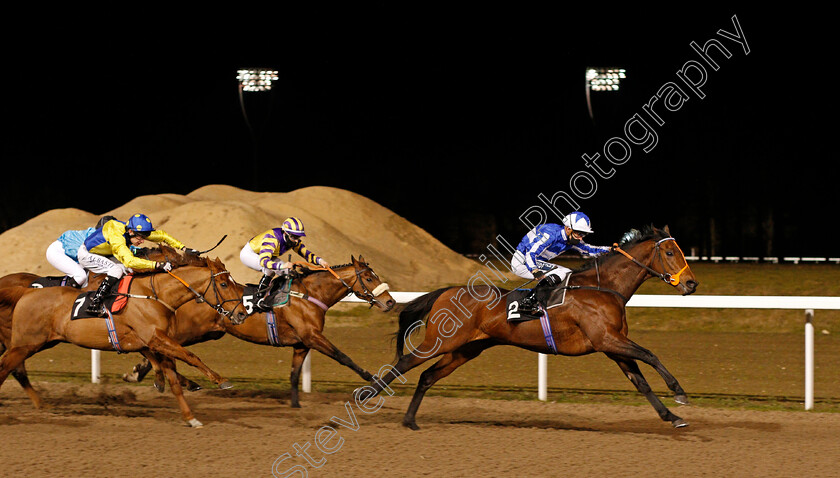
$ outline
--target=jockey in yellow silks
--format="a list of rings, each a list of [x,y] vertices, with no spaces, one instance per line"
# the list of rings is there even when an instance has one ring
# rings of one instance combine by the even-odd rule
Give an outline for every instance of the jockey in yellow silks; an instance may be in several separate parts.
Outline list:
[[[89,312],[100,312],[103,299],[107,296],[113,286],[127,273],[133,271],[162,270],[171,271],[171,264],[144,259],[135,256],[131,247],[137,247],[145,241],[163,242],[177,249],[182,249],[188,252],[197,253],[197,251],[185,247],[182,243],[163,231],[154,229],[148,217],[142,214],[136,214],[125,223],[115,219],[108,221],[88,237],[79,248],[77,256],[80,265],[92,273],[105,273],[106,277],[94,295],[88,308]]]

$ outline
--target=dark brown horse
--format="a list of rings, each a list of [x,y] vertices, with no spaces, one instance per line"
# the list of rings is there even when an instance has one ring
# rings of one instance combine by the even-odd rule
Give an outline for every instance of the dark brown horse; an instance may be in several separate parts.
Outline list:
[[[113,316],[113,327],[104,319],[70,319],[70,312],[79,291],[68,287],[31,288],[15,287],[0,289],[0,304],[12,308],[11,335],[6,351],[0,359],[0,384],[30,356],[62,342],[72,343],[87,348],[128,352],[139,351],[164,371],[179,404],[184,420],[192,426],[202,426],[195,418],[185,400],[175,371],[174,359],[181,360],[197,368],[221,388],[230,388],[229,383],[171,337],[175,312],[178,307],[198,299],[214,311],[214,322],[231,315],[241,308],[240,299],[233,290],[233,282],[221,261],[206,260],[203,266],[191,265],[179,267],[169,273],[150,273],[135,276],[132,290],[132,296],[122,312]]]
[[[302,364],[312,348],[354,371],[365,381],[370,381],[373,376],[336,347],[323,333],[327,310],[346,296],[352,294],[385,312],[393,309],[395,302],[383,282],[364,259],[351,257],[351,263],[326,269],[297,262],[300,277],[295,279],[292,286],[292,296],[286,306],[273,308],[273,316],[260,312],[249,315],[241,324],[235,325],[229,318],[223,321],[220,328],[208,329],[206,325],[209,312],[197,304],[186,304],[178,309],[173,336],[184,345],[220,338],[225,332],[252,343],[277,347],[290,346],[294,348],[290,379],[291,387],[291,407],[300,407],[299,396],[299,383]],[[152,367],[147,361],[136,365],[131,373],[123,377],[128,381],[134,382],[142,380]]]
[[[507,291],[488,286],[462,286],[439,289],[409,302],[400,315],[397,339],[397,361],[393,370],[371,386],[357,391],[357,400],[369,398],[382,391],[395,378],[405,380],[401,375],[432,358],[441,357],[436,363],[422,373],[417,387],[403,420],[405,426],[417,430],[416,413],[427,390],[437,382],[488,348],[497,345],[512,345],[536,352],[572,356],[601,352],[616,362],[622,371],[653,406],[661,418],[676,427],[686,426],[686,422],[671,412],[652,391],[642,374],[636,361],[644,362],[654,368],[663,378],[678,403],[688,403],[685,392],[656,356],[627,338],[626,302],[647,278],[659,277],[686,295],[694,292],[698,284],[680,249],[666,227],[663,231],[652,227],[645,235],[639,233],[611,253],[589,262],[585,267],[571,275],[563,306],[548,309],[549,330],[544,330],[540,320],[513,323],[508,321],[504,295]],[[403,353],[405,344],[411,345],[410,335],[422,325],[426,317],[425,339],[407,353]]]

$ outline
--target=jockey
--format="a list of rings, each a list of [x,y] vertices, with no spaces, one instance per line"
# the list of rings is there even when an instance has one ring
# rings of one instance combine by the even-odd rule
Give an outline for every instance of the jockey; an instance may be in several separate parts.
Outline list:
[[[88,273],[78,262],[78,250],[85,240],[108,220],[115,219],[113,216],[105,216],[100,219],[95,227],[79,230],[70,230],[66,231],[46,249],[46,260],[57,269],[66,275],[65,284],[75,288],[84,288],[88,282]]]
[[[511,267],[513,272],[522,278],[539,281],[536,287],[520,304],[523,309],[532,310],[535,305],[536,288],[552,287],[562,283],[571,271],[571,269],[547,262],[570,249],[574,249],[582,255],[595,257],[610,252],[611,248],[603,246],[594,246],[584,243],[583,238],[592,232],[590,219],[584,214],[580,212],[573,212],[563,218],[562,225],[549,223],[540,225],[529,231],[519,244],[511,260]]]
[[[66,275],[66,285],[76,288],[82,288],[86,286],[88,282],[88,272],[79,264],[77,255],[79,247],[83,244],[86,238],[97,230],[93,227],[81,230],[69,230],[60,235],[57,240],[50,244],[46,251],[46,260],[57,269]]]
[[[102,302],[112,288],[125,274],[135,270],[171,270],[172,264],[152,261],[136,257],[132,249],[140,246],[144,241],[163,242],[177,249],[192,253],[198,252],[188,248],[162,230],[155,230],[149,218],[142,214],[135,214],[125,223],[115,219],[108,220],[85,240],[78,250],[78,261],[85,269],[95,273],[105,273],[106,277],[94,295],[88,308],[88,312],[97,313],[101,311]]]
[[[303,223],[297,217],[289,217],[283,222],[281,227],[270,229],[253,237],[242,249],[240,253],[240,261],[249,268],[264,273],[258,284],[256,295],[260,297],[257,302],[257,307],[263,307],[263,295],[268,291],[271,280],[275,275],[288,273],[292,265],[290,262],[285,262],[279,257],[288,250],[293,250],[311,264],[329,268],[328,263],[322,258],[309,251],[301,241],[305,234]]]

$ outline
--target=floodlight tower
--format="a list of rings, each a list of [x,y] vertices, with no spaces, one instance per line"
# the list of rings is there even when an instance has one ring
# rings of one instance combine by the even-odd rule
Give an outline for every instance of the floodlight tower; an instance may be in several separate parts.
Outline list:
[[[586,87],[586,98],[590,119],[594,120],[591,99],[591,92],[614,92],[618,91],[622,80],[626,78],[626,71],[622,68],[599,68],[591,67],[586,69],[585,83]]]
[[[237,74],[239,99],[242,113],[253,143],[254,155],[253,175],[252,183],[256,187],[260,182],[258,136],[253,127],[247,113],[244,98],[245,93],[253,93],[270,92],[272,89],[272,83],[278,80],[278,71],[264,68],[250,68],[246,69],[238,69]]]

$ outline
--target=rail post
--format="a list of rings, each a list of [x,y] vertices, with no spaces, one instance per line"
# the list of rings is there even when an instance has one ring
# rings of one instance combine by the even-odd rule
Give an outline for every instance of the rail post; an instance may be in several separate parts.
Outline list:
[[[814,406],[814,327],[813,325],[814,309],[806,309],[805,314],[805,404],[805,410],[812,410]]]

